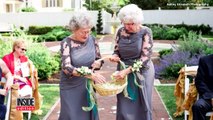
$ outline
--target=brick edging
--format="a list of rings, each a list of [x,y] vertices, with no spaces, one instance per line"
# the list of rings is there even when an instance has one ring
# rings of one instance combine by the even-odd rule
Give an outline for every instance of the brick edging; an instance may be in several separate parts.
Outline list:
[[[60,98],[58,98],[58,99],[48,112],[44,117],[42,120],[47,120],[47,119],[56,107],[59,103],[60,102]]]

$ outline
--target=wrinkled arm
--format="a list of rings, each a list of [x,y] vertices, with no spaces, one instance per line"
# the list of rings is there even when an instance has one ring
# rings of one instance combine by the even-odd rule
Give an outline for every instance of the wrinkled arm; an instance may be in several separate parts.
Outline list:
[[[94,37],[95,49],[96,56],[95,60],[101,59],[100,49],[99,48],[98,42],[97,39],[96,41]],[[104,62],[103,60],[102,60],[98,62],[98,67],[94,70],[99,70],[102,66]],[[97,62],[96,60],[94,63]],[[93,68],[93,65],[92,66]]]
[[[119,35],[120,30],[118,30],[115,37],[115,43],[113,55],[115,55],[119,56],[119,51],[118,47]]]
[[[6,80],[7,78],[6,85],[3,87],[7,89],[7,88],[10,89],[13,83],[13,77],[10,71],[7,66],[3,60],[0,61],[1,66],[0,66],[4,75],[5,75]]]
[[[152,52],[153,42],[153,38],[151,29],[147,28],[146,27],[146,31],[142,39],[143,39],[142,43],[143,41],[141,52],[141,57],[140,57],[143,62],[143,64],[145,67],[147,63],[151,58]]]
[[[100,49],[99,48],[98,41],[97,40],[93,40],[95,41],[95,48],[96,52],[95,50],[96,56],[96,60],[101,58]]]
[[[205,70],[209,70],[207,68],[206,62],[201,58],[199,62],[199,67],[197,73],[197,75],[195,79],[195,84],[199,94],[205,99],[209,99],[213,98],[213,94],[211,90],[210,90],[206,84],[206,75],[207,71]]]
[[[70,52],[70,48],[68,42],[65,40],[63,40],[60,45],[61,45],[61,50],[60,48],[61,56],[61,68],[64,73],[68,76],[72,76],[74,71],[74,65],[73,67],[71,63]]]

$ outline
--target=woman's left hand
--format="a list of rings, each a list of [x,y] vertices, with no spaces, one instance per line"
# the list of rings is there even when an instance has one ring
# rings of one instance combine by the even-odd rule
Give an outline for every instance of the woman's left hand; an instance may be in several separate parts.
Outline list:
[[[94,61],[92,65],[91,65],[93,69],[97,69],[96,68],[100,69],[101,65],[101,62],[99,61]]]
[[[11,89],[11,87],[13,84],[14,78],[11,73],[7,73],[5,76],[7,80],[5,86],[3,87],[7,90]]]

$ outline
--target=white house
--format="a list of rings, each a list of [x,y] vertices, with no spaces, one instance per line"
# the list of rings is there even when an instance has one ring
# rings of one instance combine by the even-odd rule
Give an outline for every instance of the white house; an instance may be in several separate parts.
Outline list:
[[[74,11],[77,10],[83,9],[83,4],[86,2],[83,0],[0,0],[0,13],[8,13],[13,12],[11,13],[19,12],[21,8],[28,7],[33,7],[39,12],[52,12],[57,11],[74,10]]]

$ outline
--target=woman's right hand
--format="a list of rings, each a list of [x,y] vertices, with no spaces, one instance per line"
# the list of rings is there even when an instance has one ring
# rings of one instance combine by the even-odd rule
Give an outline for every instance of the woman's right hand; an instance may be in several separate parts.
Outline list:
[[[120,61],[120,57],[119,59],[118,55],[114,54],[115,55],[111,55],[109,58],[110,61],[113,62],[119,62]]]
[[[18,76],[14,76],[14,78],[26,83],[27,83],[27,79],[23,77]]]
[[[87,77],[90,79],[91,79],[97,83],[105,83],[106,82],[105,77],[104,78],[101,74],[97,73],[93,73],[89,76]]]

